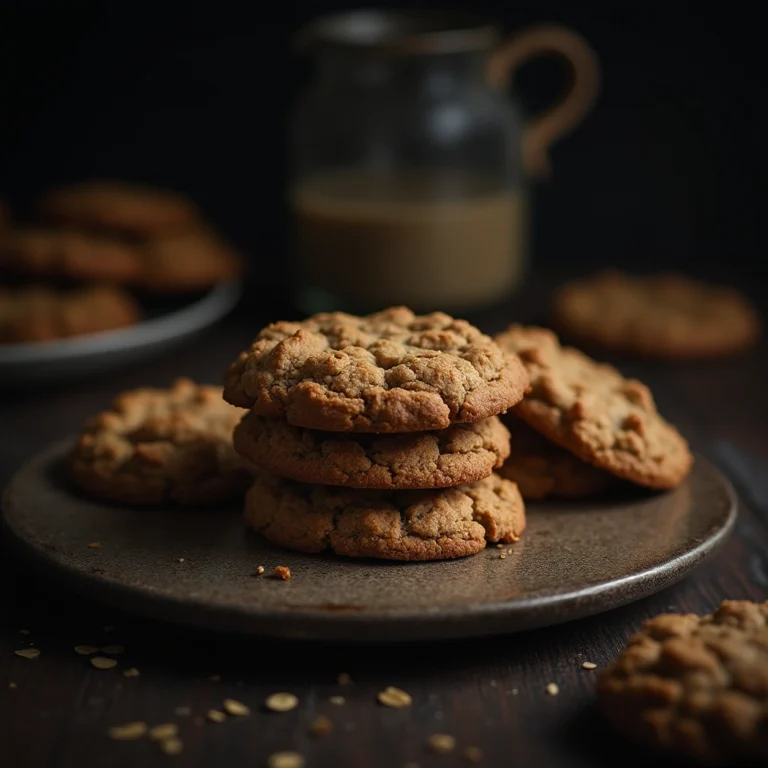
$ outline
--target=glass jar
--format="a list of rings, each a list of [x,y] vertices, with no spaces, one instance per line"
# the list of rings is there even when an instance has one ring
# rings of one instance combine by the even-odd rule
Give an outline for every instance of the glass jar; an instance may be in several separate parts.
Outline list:
[[[509,297],[523,277],[529,252],[529,178],[545,176],[548,170],[547,150],[552,141],[579,122],[594,100],[598,86],[598,65],[590,47],[576,33],[557,27],[533,28],[498,46],[498,29],[455,14],[358,11],[319,18],[302,31],[299,44],[316,55],[314,76],[299,100],[292,120],[290,205],[294,227],[298,305],[305,312],[336,310],[363,312],[402,303],[418,311],[464,311]],[[572,87],[562,102],[525,126],[515,101],[507,96],[507,79],[522,62],[539,54],[555,52],[571,63]]]

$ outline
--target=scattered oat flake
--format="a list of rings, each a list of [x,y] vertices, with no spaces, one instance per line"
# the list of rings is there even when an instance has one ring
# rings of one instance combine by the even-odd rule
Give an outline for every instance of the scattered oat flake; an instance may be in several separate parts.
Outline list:
[[[256,574],[258,575],[262,575],[265,571],[265,569],[263,565],[259,565],[256,570]]]
[[[333,729],[333,723],[327,716],[320,714],[315,718],[310,727],[310,733],[314,736],[320,737],[329,734]]]
[[[26,635],[25,636],[30,634],[30,630],[26,629],[20,629],[19,631],[22,635]]]
[[[448,734],[432,734],[427,740],[427,745],[430,750],[438,754],[446,754],[452,752],[456,745],[456,741],[454,737]]]
[[[185,561],[185,558],[181,557],[179,558],[177,558],[177,562],[182,563],[186,562]]]
[[[330,697],[329,698],[329,702],[335,705],[340,706],[344,705],[346,701],[344,697],[339,695],[335,695]]]
[[[295,708],[299,702],[297,697],[293,694],[285,692],[279,692],[271,695],[265,700],[265,706],[269,709],[276,712],[286,712]]]
[[[191,708],[187,706],[180,706],[175,708],[174,713],[178,716],[187,716],[191,715]]]
[[[91,655],[96,653],[100,650],[98,647],[90,645],[77,645],[73,648],[75,652],[80,655]]]
[[[393,708],[402,708],[410,706],[412,702],[411,696],[407,692],[395,687],[389,686],[377,695],[378,700],[382,705]]]
[[[217,682],[221,680],[221,676],[217,674],[215,674],[208,677],[209,682],[210,681]]]
[[[560,689],[557,684],[552,682],[552,683],[547,684],[546,689],[547,694],[554,696],[558,694]]]
[[[135,740],[143,737],[147,732],[147,726],[145,722],[141,721],[127,723],[109,728],[108,733],[110,739],[121,741]]]
[[[244,704],[234,699],[225,699],[223,703],[223,708],[227,714],[235,716],[246,716],[250,714],[250,708]]]
[[[581,667],[586,670],[593,670],[597,668],[597,664],[588,661],[584,661],[583,663],[582,661]]]
[[[117,655],[121,654],[125,652],[124,646],[115,644],[105,646],[100,649],[103,653],[110,655]]]
[[[165,723],[154,726],[149,729],[149,738],[153,741],[162,741],[176,737],[178,733],[178,725],[174,723]]]
[[[343,685],[349,684],[352,682],[351,677],[348,673],[343,672],[338,675],[337,680],[338,684]]]
[[[484,756],[483,751],[481,748],[474,746],[470,746],[465,749],[464,754],[466,760],[472,763],[478,763],[482,762]]]
[[[123,670],[123,675],[128,678],[136,677],[140,676],[140,671],[134,667],[130,667],[132,668],[127,668]]]
[[[35,648],[30,648],[26,649],[22,649],[14,651],[15,655],[23,658],[30,659],[34,659],[40,656],[40,651]]]
[[[211,709],[207,712],[206,716],[208,720],[214,723],[223,723],[226,719],[226,714],[218,710]]]
[[[305,762],[303,756],[296,752],[288,751],[274,753],[269,756],[267,763],[268,768],[304,768]]]
[[[115,659],[111,659],[106,657],[98,656],[93,656],[90,660],[92,666],[97,669],[104,670],[110,669],[115,667],[118,663]]]
[[[504,559],[506,558],[506,554],[502,552],[499,556],[499,559]]]
[[[180,754],[183,750],[183,742],[177,737],[165,738],[160,743],[160,748],[166,755],[173,756]]]
[[[292,578],[291,570],[287,566],[279,565],[275,567],[274,572],[275,577],[286,582]]]
[[[503,549],[504,545],[504,544],[500,542],[496,544],[496,548],[499,549]]]

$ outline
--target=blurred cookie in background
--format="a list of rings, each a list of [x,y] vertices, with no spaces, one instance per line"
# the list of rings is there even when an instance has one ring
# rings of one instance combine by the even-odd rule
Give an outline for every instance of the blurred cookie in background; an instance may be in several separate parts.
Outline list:
[[[0,287],[0,344],[7,344],[46,341],[122,328],[137,323],[141,318],[141,309],[132,296],[120,288],[105,286],[92,286],[71,290],[64,290],[42,285],[31,285],[12,289]]]
[[[709,285],[678,274],[664,273],[647,276],[635,276],[607,269],[589,277],[565,284],[554,295],[551,309],[553,326],[567,339],[608,351],[648,358],[669,359],[700,359],[735,354],[753,345],[760,335],[761,323],[757,312],[744,296],[732,288]]]

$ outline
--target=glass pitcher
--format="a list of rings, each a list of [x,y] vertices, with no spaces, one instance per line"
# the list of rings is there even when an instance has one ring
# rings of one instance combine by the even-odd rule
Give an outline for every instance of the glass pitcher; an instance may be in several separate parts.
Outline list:
[[[458,14],[357,11],[322,17],[300,32],[299,45],[316,55],[314,75],[298,102],[292,119],[290,200],[296,251],[297,304],[307,313],[331,310],[365,312],[400,303],[419,311],[441,310],[459,312],[494,303],[510,295],[523,279],[529,248],[529,179],[547,177],[549,145],[581,120],[593,103],[598,90],[599,72],[596,57],[586,42],[574,32],[554,26],[531,28],[500,44],[498,29]],[[536,55],[556,53],[569,62],[572,75],[570,90],[558,104],[525,125],[505,86],[519,65]]]

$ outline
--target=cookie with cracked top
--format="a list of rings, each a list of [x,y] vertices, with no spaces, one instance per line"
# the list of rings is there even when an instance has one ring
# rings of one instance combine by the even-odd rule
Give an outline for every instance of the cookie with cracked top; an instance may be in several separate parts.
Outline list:
[[[253,529],[274,543],[296,551],[318,553],[327,550],[350,557],[414,561],[451,559],[475,554],[485,548],[487,542],[512,542],[517,540],[525,528],[525,513],[522,499],[514,483],[494,475],[472,484],[443,489],[398,491],[375,491],[296,483],[261,472],[246,495],[245,522]]]
[[[264,328],[248,350],[241,353],[226,373],[225,398],[232,404],[252,409],[255,414],[271,418],[284,418],[291,424],[317,430],[392,433],[444,429],[455,423],[470,423],[505,411],[521,399],[529,383],[526,371],[516,355],[505,355],[490,338],[468,323],[438,312],[419,317],[406,307],[395,307],[363,317],[336,312],[318,314],[302,322],[278,322]]]
[[[503,349],[520,356],[530,376],[531,391],[515,410],[516,414],[549,439],[559,444],[585,461],[616,476],[650,488],[662,489],[675,487],[686,477],[692,465],[692,458],[686,440],[658,412],[649,389],[638,380],[624,378],[615,367],[598,363],[574,348],[561,346],[556,335],[547,329],[514,324],[495,338]]]
[[[468,424],[457,424],[438,431],[387,435],[321,432],[293,426],[280,419],[268,419],[249,412],[234,430],[234,446],[239,453],[257,466],[281,476],[303,482],[371,489],[421,489],[447,487],[473,482],[489,476],[495,468],[500,466],[509,453],[509,432],[497,417],[491,417]]]
[[[589,277],[566,284],[555,293],[552,309],[554,326],[570,338],[611,351],[650,358],[673,359],[691,359],[708,358],[736,353],[753,345],[760,334],[761,323],[757,311],[741,293],[728,287],[710,285],[673,273],[665,273],[647,276],[633,276],[613,270],[606,270]]]
[[[622,735],[644,745],[673,752],[702,764],[727,766],[768,764],[768,602],[724,601],[713,614],[707,616],[664,614],[647,621],[615,661],[600,674],[597,687],[599,705],[605,716]]]
[[[236,499],[242,496],[252,480],[251,472],[234,450],[231,441],[232,431],[243,411],[223,401],[221,387],[200,385],[181,377],[168,389],[143,388],[122,393],[114,401],[110,409],[95,416],[87,422],[70,458],[69,466],[74,483],[92,495],[115,501],[143,505],[155,505],[168,502],[189,505],[205,504]]]

